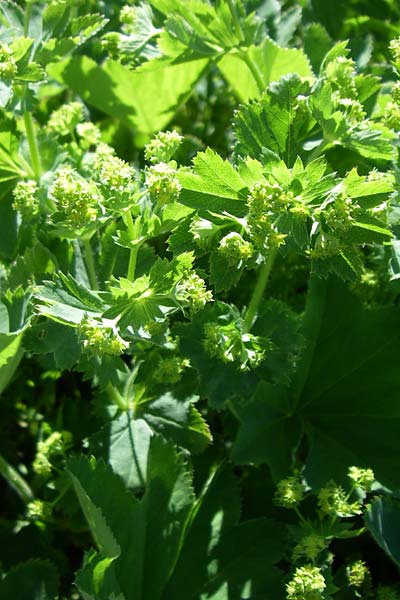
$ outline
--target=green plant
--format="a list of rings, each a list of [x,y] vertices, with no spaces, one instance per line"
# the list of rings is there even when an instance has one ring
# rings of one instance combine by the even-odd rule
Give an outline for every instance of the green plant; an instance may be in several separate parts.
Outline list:
[[[0,259],[0,388],[5,417],[0,463],[5,501],[0,526],[2,545],[0,597],[82,598],[97,600],[209,600],[397,598],[400,517],[398,444],[399,270],[398,132],[400,121],[400,29],[384,21],[379,28],[371,6],[355,0],[333,14],[332,2],[273,3],[238,0],[153,0],[136,5],[77,0],[16,3],[6,0],[0,4]],[[382,11],[393,19],[399,13],[395,3],[382,0]]]

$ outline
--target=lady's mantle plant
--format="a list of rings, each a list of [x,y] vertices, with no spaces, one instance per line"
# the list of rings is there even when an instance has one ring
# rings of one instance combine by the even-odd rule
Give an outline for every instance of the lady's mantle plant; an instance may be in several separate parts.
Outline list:
[[[0,228],[1,283],[0,382],[5,418],[0,470],[5,479],[5,506],[0,528],[4,548],[13,547],[1,562],[0,596],[109,600],[302,599],[397,598],[400,557],[394,534],[399,528],[398,391],[399,317],[398,306],[399,254],[398,161],[400,38],[398,8],[389,0],[382,2],[388,17],[377,29],[373,10],[354,0],[334,17],[316,2],[270,4],[235,0],[159,0],[122,6],[114,2],[4,2],[0,6]]]

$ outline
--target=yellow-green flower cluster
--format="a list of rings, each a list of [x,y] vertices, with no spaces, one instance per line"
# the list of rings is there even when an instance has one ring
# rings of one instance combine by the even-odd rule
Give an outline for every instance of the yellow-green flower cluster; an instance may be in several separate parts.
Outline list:
[[[135,6],[125,5],[121,8],[120,15],[120,21],[122,26],[121,28],[124,33],[130,33],[134,28],[137,18],[137,12]]]
[[[391,54],[392,60],[395,64],[400,62],[400,37],[398,37],[390,41],[389,48]]]
[[[344,193],[342,192],[337,195],[333,201],[319,211],[315,211],[316,216],[322,217],[327,226],[333,231],[346,231],[351,228],[355,221],[355,217],[360,210],[359,204],[355,202]]]
[[[85,352],[89,355],[101,358],[104,355],[120,355],[126,350],[129,345],[126,341],[121,338],[115,327],[106,325],[86,315],[82,320],[77,329],[79,339]]]
[[[264,181],[256,184],[251,188],[247,201],[248,210],[247,221],[251,237],[260,251],[273,247],[278,247],[283,244],[286,236],[276,231],[274,223],[276,217],[284,211],[295,206],[298,200],[290,190],[285,190],[279,183],[275,182]]]
[[[7,83],[13,80],[17,74],[18,68],[12,50],[8,44],[0,42],[0,80],[4,81]]]
[[[391,94],[391,99],[386,105],[384,115],[384,120],[386,125],[391,128],[395,130],[400,130],[400,82],[397,82],[393,88]]]
[[[182,141],[183,137],[176,131],[168,131],[164,132],[160,132],[145,146],[145,156],[146,160],[153,164],[160,163],[167,163],[175,153]]]
[[[323,598],[323,594],[326,587],[325,579],[320,569],[310,565],[297,568],[290,582],[286,586],[286,596],[287,600],[319,600]]]
[[[358,560],[347,566],[346,571],[348,581],[349,585],[355,588],[366,588],[370,586],[371,580],[370,573],[368,568],[366,564],[362,560]]]
[[[248,261],[253,255],[254,250],[252,244],[244,240],[240,234],[236,232],[231,232],[223,237],[220,241],[218,249],[219,253],[223,256],[230,265],[240,267]]]
[[[326,486],[320,489],[318,493],[318,505],[321,513],[324,515],[336,516],[344,518],[351,517],[362,513],[362,504],[358,501],[350,502],[348,496],[342,487],[333,482],[329,482]]]
[[[279,506],[290,509],[298,505],[303,499],[306,492],[306,487],[300,476],[294,475],[281,480],[277,485],[277,488],[274,500],[276,505]]]
[[[13,209],[20,212],[23,217],[27,219],[31,218],[38,214],[39,210],[39,206],[37,194],[38,186],[34,180],[19,181],[13,191]]]
[[[99,175],[101,183],[109,187],[109,189],[118,192],[123,192],[128,189],[134,178],[134,170],[127,162],[115,156],[110,156],[102,162]]]
[[[348,476],[353,483],[358,487],[362,489],[367,492],[371,491],[371,487],[375,481],[375,476],[373,470],[369,468],[361,468],[354,466],[350,467],[348,472]]]
[[[196,312],[203,308],[207,303],[213,300],[212,292],[206,289],[205,281],[194,272],[188,275],[179,282],[176,291],[176,297],[178,301],[189,305],[191,311]]]
[[[47,124],[47,130],[52,134],[63,137],[72,133],[75,128],[83,119],[83,107],[81,103],[77,102],[72,102],[63,105],[55,111],[52,114]]]
[[[26,515],[29,520],[36,521],[41,521],[45,522],[50,520],[52,513],[52,509],[51,505],[47,502],[37,499],[28,503],[27,508]]]
[[[355,82],[355,77],[356,73],[355,68],[355,64],[353,60],[342,56],[340,56],[327,64],[325,72],[326,78],[339,93],[340,98],[346,98],[356,100],[357,98],[357,90]]]
[[[150,193],[151,197],[160,207],[178,200],[181,192],[181,185],[176,175],[176,168],[170,163],[161,162],[151,166],[146,170],[145,183]]]
[[[38,474],[45,477],[50,475],[52,470],[51,459],[58,455],[62,454],[64,450],[65,434],[56,430],[48,436],[47,439],[38,443],[36,456],[32,466],[33,470]]]
[[[260,338],[250,333],[243,332],[239,323],[233,321],[224,326],[214,322],[206,323],[204,327],[204,337],[203,344],[206,351],[210,356],[215,357],[226,363],[236,363],[241,371],[245,371],[256,367],[265,359],[265,349],[261,342]]]
[[[99,128],[93,123],[88,121],[89,122],[78,123],[76,127],[76,131],[79,138],[80,138],[79,143],[80,147],[84,150],[88,150],[92,146],[96,146],[100,141],[101,137],[101,133]]]
[[[57,172],[55,180],[49,191],[49,195],[55,202],[58,210],[63,213],[66,220],[74,227],[79,228],[83,228],[96,220],[101,212],[101,203],[103,198],[98,189],[95,182],[86,180],[82,177],[70,167],[64,167]]]
[[[181,358],[180,356],[172,356],[174,357],[161,358],[158,363],[155,378],[158,382],[166,384],[175,384],[181,379],[183,371],[191,365],[188,359]]]

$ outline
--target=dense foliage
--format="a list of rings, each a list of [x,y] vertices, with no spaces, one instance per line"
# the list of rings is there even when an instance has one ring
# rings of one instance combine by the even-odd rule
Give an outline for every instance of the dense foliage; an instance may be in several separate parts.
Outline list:
[[[400,369],[400,223],[398,134],[400,127],[400,9],[397,0],[151,0],[134,5],[100,0],[0,1],[0,382],[2,417],[0,448],[0,599],[36,600],[304,600],[399,599],[400,537]]]

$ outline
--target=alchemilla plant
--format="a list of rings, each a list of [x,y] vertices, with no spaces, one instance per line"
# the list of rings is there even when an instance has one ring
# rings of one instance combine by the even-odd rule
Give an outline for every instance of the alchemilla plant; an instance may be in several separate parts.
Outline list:
[[[308,0],[150,0],[146,2],[3,0],[0,4],[0,385],[2,395],[0,563],[0,598],[77,600],[391,600],[400,599],[400,465],[399,458],[400,258],[399,157],[400,101],[400,8],[391,0],[375,3]]]

